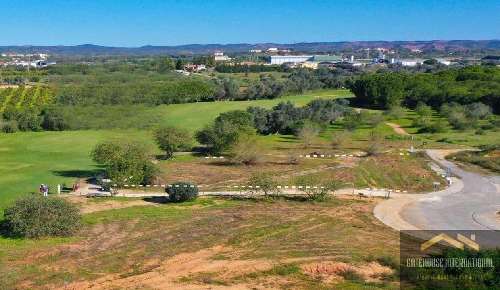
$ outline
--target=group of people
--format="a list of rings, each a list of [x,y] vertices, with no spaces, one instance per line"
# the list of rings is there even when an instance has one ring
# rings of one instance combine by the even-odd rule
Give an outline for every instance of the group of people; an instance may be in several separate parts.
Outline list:
[[[48,196],[49,189],[48,185],[44,184],[41,184],[39,187],[39,191],[42,195],[43,193],[43,196]]]
[[[49,190],[49,186],[46,184],[40,184],[39,189],[39,193],[43,195],[44,196],[48,196]],[[78,181],[73,184],[72,189],[73,192],[77,192],[79,190],[80,186],[80,182]],[[59,195],[64,188],[64,184],[62,187],[59,183],[57,186],[57,190],[56,191]]]

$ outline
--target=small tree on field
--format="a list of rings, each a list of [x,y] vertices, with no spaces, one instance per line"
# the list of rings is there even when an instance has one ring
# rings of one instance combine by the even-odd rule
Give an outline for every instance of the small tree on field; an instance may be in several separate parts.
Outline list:
[[[369,140],[367,145],[365,148],[365,150],[368,156],[377,155],[381,153],[382,153],[384,147],[383,140],[383,136],[373,131],[370,134]]]
[[[227,150],[237,142],[240,135],[250,134],[254,134],[255,132],[253,125],[252,115],[248,112],[235,110],[220,114],[213,123],[207,126],[196,134],[196,139],[202,144],[207,145],[208,150],[213,154],[219,154]]]
[[[297,179],[296,184],[302,188],[298,189],[305,193],[308,199],[314,201],[325,201],[329,199],[331,193],[333,193],[337,190],[342,187],[342,183],[338,181],[334,180],[326,180],[311,176],[302,176]]]
[[[252,134],[248,135],[241,134],[235,144],[231,147],[229,151],[229,155],[232,161],[236,163],[241,163],[247,165],[252,165],[257,164],[262,162],[264,158],[262,146],[260,146],[259,142],[256,135]]]
[[[281,191],[277,188],[278,184],[271,173],[260,172],[258,173],[254,173],[251,177],[248,182],[248,186],[252,186],[251,190],[249,191],[256,193],[262,192],[266,197],[271,194],[277,194]]]
[[[318,135],[320,130],[316,124],[309,122],[305,122],[302,127],[298,130],[297,135],[297,136],[301,141],[304,147],[305,148],[309,148],[312,144],[314,140]]]
[[[420,102],[416,107],[415,111],[418,117],[413,120],[413,124],[411,124],[415,127],[426,128],[430,126],[432,122],[432,108]]]
[[[466,106],[466,113],[468,117],[474,121],[485,119],[491,115],[492,111],[490,107],[482,103],[477,102],[479,103],[473,103]]]
[[[192,138],[188,131],[181,129],[173,127],[162,127],[155,130],[154,135],[156,142],[162,151],[163,150],[165,153],[165,157],[168,159],[172,157],[174,152],[179,151],[186,150],[190,150],[193,142]]]
[[[389,107],[384,113],[389,119],[399,119],[403,117],[404,117],[405,113],[404,109],[399,105],[393,105]]]
[[[287,151],[286,158],[288,164],[291,164],[296,165],[300,163],[299,153],[295,151],[289,151],[291,150]]]
[[[333,133],[332,136],[331,141],[331,145],[333,148],[334,149],[338,149],[342,148],[345,144],[351,140],[351,135],[348,131],[344,130],[345,131],[338,131]]]
[[[357,112],[353,112],[344,117],[343,124],[344,129],[349,131],[353,131],[360,127],[362,124],[363,123],[361,114]]]

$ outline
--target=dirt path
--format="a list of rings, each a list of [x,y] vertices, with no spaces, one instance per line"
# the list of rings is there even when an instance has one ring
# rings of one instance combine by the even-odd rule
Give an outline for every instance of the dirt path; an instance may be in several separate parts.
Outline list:
[[[400,135],[410,135],[409,133],[404,130],[406,129],[404,129],[398,124],[387,122],[386,121],[386,125],[391,126],[389,127],[393,128],[394,132]]]
[[[122,201],[112,200],[93,200],[92,198],[88,198],[84,196],[70,195],[63,197],[75,204],[80,208],[81,213],[85,214],[90,213],[101,211],[130,207],[137,206],[152,206],[156,204],[142,200],[126,200]]]

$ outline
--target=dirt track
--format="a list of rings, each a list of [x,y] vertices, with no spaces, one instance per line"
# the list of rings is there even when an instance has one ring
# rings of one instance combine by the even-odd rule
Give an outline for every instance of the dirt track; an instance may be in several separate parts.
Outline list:
[[[387,122],[386,125],[392,127],[395,132],[396,133],[402,135],[410,135],[407,131],[398,124],[394,123]]]

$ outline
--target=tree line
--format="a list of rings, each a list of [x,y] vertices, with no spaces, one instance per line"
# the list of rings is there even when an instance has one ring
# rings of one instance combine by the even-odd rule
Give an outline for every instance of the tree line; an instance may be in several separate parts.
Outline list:
[[[378,108],[387,108],[400,105],[415,108],[418,103],[423,103],[437,109],[447,103],[455,103],[463,105],[480,102],[491,107],[495,113],[500,113],[500,68],[489,66],[472,66],[458,69],[450,69],[432,73],[417,73],[411,74],[403,72],[384,72],[363,74],[348,86],[355,95],[355,102],[360,105]]]

